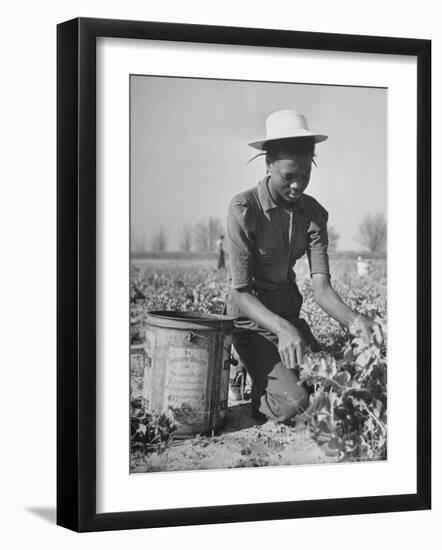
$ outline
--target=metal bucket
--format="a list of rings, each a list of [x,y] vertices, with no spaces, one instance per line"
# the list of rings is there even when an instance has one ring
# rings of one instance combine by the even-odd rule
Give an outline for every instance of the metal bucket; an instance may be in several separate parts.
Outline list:
[[[202,313],[166,311],[154,311],[148,313],[146,321],[147,326],[145,338],[146,367],[144,377],[143,395],[147,402],[148,412],[160,414],[171,412],[177,425],[176,435],[188,435],[200,433],[209,433],[222,427],[227,419],[227,410],[230,364],[231,337],[233,330],[233,319],[225,316]]]

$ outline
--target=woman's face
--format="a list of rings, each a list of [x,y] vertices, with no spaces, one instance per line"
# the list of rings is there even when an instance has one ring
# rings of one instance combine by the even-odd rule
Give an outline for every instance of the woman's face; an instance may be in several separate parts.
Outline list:
[[[300,199],[310,180],[313,155],[309,153],[294,154],[296,153],[284,154],[283,152],[277,155],[272,162],[268,164],[268,168],[270,175],[269,181],[271,193],[278,204],[282,206],[291,205]]]

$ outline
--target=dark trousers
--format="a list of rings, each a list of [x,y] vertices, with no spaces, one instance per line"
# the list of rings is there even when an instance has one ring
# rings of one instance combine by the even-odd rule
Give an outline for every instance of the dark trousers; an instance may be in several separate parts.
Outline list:
[[[274,334],[258,326],[252,321],[241,316],[240,312],[230,297],[227,303],[226,314],[236,316],[236,328],[233,338],[233,344],[252,381],[252,412],[255,416],[259,412],[271,419],[278,421],[288,420],[305,409],[308,404],[308,391],[300,381],[296,371],[285,367],[282,363],[278,350],[278,339]],[[256,292],[257,297],[262,301],[267,308],[291,322],[302,334],[308,346],[314,351],[319,351],[320,347],[305,320],[298,318],[302,302],[302,298],[295,284],[275,292]]]
[[[218,269],[222,269],[225,268],[225,254],[224,250],[221,249],[219,252],[218,259]]]

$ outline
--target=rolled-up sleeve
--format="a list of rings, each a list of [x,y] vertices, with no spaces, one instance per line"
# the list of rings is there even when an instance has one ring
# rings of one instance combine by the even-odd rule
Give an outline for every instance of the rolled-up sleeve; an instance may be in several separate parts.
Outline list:
[[[253,245],[252,228],[250,208],[244,201],[234,198],[229,206],[227,220],[227,246],[229,254],[231,278],[231,287],[234,289],[245,289],[251,286],[253,279]]]
[[[330,275],[328,251],[328,236],[327,229],[328,213],[323,206],[315,200],[311,205],[310,218],[310,223],[307,231],[308,235],[307,253],[311,274],[318,273],[322,273]]]

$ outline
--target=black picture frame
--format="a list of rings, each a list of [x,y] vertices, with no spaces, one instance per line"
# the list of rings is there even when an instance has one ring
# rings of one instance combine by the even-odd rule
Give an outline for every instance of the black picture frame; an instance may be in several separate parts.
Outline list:
[[[431,504],[431,393],[430,389],[431,339],[431,187],[431,40],[317,33],[262,29],[81,18],[58,24],[57,31],[57,162],[58,195],[57,200],[57,333],[57,524],[78,532],[311,517],[430,509]],[[108,513],[96,513],[96,291],[96,107],[96,37],[107,37],[301,49],[414,56],[417,60],[417,318],[417,450],[416,493],[367,497],[217,506]]]

